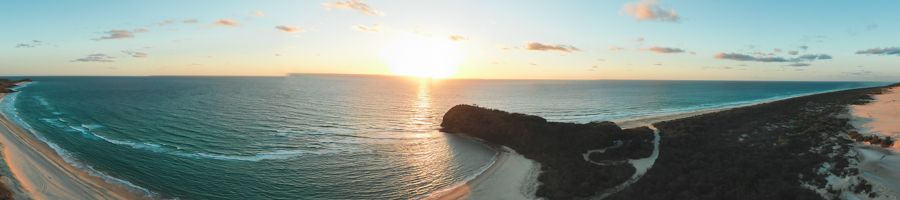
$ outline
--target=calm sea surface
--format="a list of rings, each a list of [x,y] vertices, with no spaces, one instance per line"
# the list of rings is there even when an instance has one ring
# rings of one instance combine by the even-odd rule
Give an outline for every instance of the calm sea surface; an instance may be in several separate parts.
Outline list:
[[[822,91],[882,85],[883,83],[825,82],[643,81],[428,80],[373,76],[300,75],[286,77],[230,78],[212,77],[42,77],[3,100],[3,112],[47,142],[71,162],[115,182],[152,192],[157,197],[191,199],[397,199],[416,198],[466,180],[481,172],[496,154],[483,144],[437,131],[444,111],[457,104],[471,104],[537,115],[556,121],[579,122],[625,119],[739,105]]]

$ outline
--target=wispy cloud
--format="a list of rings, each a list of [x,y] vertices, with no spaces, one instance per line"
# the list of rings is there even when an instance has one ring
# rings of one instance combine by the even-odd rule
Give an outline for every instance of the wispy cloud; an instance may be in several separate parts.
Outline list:
[[[654,46],[652,47],[644,49],[651,52],[666,54],[677,53],[682,53],[686,51],[684,50],[679,48],[667,47]]]
[[[887,48],[874,48],[863,50],[857,51],[856,54],[880,55],[896,55],[900,56],[900,47],[889,47]]]
[[[878,28],[879,26],[876,24],[869,24],[864,28],[868,31],[872,31]]]
[[[108,35],[100,37],[101,38],[96,38],[93,40],[99,40],[118,39],[122,39],[133,38],[135,34],[130,31],[126,30],[111,30],[104,33],[108,34]]]
[[[384,13],[373,8],[359,0],[347,0],[343,1],[339,1],[331,3],[322,3],[322,6],[328,9],[350,9],[355,10],[364,14],[374,16],[383,16]]]
[[[545,44],[537,42],[526,42],[525,47],[525,49],[533,51],[558,51],[562,52],[569,53],[581,50],[571,45],[549,44]]]
[[[151,31],[147,28],[139,28],[134,30],[133,29],[134,33],[145,33]]]
[[[796,67],[804,67],[812,65],[808,63],[790,63],[792,64],[788,64],[787,66]]]
[[[616,46],[609,46],[608,50],[611,51],[618,52],[616,51],[621,51],[626,50],[622,47]]]
[[[186,19],[188,20],[183,20],[182,23],[187,24],[194,24],[200,22],[196,19]]]
[[[21,43],[16,44],[15,48],[32,48],[37,47],[43,45],[43,42],[38,40],[32,40],[32,41]]]
[[[157,23],[155,24],[158,26],[165,26],[175,24],[176,21],[172,19],[167,19],[169,20],[164,20]]]
[[[468,40],[468,38],[464,36],[460,35],[452,35],[448,37],[450,40],[455,41],[463,41]]]
[[[114,57],[103,54],[98,53],[96,54],[92,54],[85,56],[85,57],[73,60],[72,62],[113,62],[115,61],[111,59],[116,58]]]
[[[214,23],[215,25],[226,26],[235,27],[239,25],[237,21],[230,19],[219,19]]]
[[[290,33],[295,33],[304,32],[305,30],[301,28],[295,26],[284,25],[280,25],[275,27],[275,29],[277,29],[283,32]]]
[[[254,16],[259,17],[264,17],[267,15],[264,12],[260,11],[255,11],[253,14]]]
[[[808,54],[793,58],[789,58],[774,56],[756,56],[744,54],[736,53],[717,53],[714,57],[717,59],[733,60],[738,61],[766,62],[806,62],[818,60],[825,60],[832,59],[832,56],[825,54]],[[798,65],[790,65],[793,66],[800,66]],[[808,66],[807,64],[803,66]]]
[[[803,55],[796,58],[794,59],[799,60],[806,60],[810,61],[817,60],[821,60],[832,59],[832,56],[825,54],[806,54],[808,55]]]
[[[787,54],[792,55],[798,55],[799,53],[799,51],[793,50],[787,52],[789,53]]]
[[[124,53],[134,58],[144,58],[148,56],[148,54],[144,52],[141,52],[129,50],[126,50],[121,52]]]
[[[845,74],[855,76],[863,76],[872,75],[873,73],[872,71],[866,70],[858,70],[856,71],[844,72]]]
[[[381,30],[381,25],[377,24],[370,26],[359,24],[358,25],[354,25],[352,28],[358,31],[363,32],[373,32],[371,33],[380,32]]]
[[[675,10],[662,8],[656,4],[659,3],[655,0],[641,0],[640,2],[636,2],[628,3],[624,6],[624,12],[633,17],[637,20],[644,21],[654,21],[673,22],[677,22],[681,19],[678,14]]]

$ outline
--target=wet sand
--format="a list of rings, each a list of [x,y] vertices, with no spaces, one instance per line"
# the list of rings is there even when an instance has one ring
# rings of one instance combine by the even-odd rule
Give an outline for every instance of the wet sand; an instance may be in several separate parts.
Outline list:
[[[77,168],[68,163],[45,143],[37,139],[29,133],[7,119],[4,114],[0,119],[0,144],[2,144],[2,155],[12,174],[11,176],[17,180],[30,198],[39,200],[44,199],[143,199],[144,197],[128,190],[123,186],[110,183],[99,177],[93,176],[87,172]],[[6,95],[0,94],[0,100]]]

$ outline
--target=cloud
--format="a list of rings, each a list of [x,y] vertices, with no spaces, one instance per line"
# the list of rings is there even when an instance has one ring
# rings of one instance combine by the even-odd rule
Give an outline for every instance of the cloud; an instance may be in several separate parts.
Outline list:
[[[868,70],[856,70],[858,71],[845,72],[845,74],[856,76],[864,76],[873,74],[873,72]]]
[[[74,60],[71,62],[115,62],[111,59],[115,58],[105,54],[101,54],[97,53],[98,54],[92,54],[85,56],[85,57]]]
[[[557,51],[569,53],[576,51],[580,51],[580,49],[570,45],[547,44],[544,44],[537,42],[527,42],[525,46],[525,49],[533,51]]]
[[[639,2],[627,3],[624,7],[624,11],[629,15],[640,21],[651,21],[674,22],[678,22],[680,18],[676,11],[669,9],[665,9],[657,5],[657,0],[642,0]]]
[[[229,19],[221,19],[219,20],[218,20],[213,24],[217,25],[226,26],[235,27],[239,25],[237,21]]]
[[[879,26],[876,24],[869,24],[864,28],[868,31],[872,31],[878,28]]]
[[[187,20],[183,20],[182,23],[187,24],[194,24],[200,22],[196,19],[189,19]]]
[[[263,17],[267,15],[263,12],[261,11],[256,11],[252,14],[254,14],[254,16],[259,17]]]
[[[791,55],[798,55],[799,53],[799,52],[795,50],[788,51],[788,54]]]
[[[857,51],[856,54],[880,55],[896,55],[900,56],[900,47],[889,47],[887,48],[874,48],[863,50]]]
[[[796,60],[810,60],[808,61],[816,60],[820,60],[831,59],[833,58],[829,55],[825,54],[806,54],[808,55],[803,55],[796,58]]]
[[[109,35],[94,39],[95,40],[101,40],[116,39],[120,39],[133,38],[134,34],[130,31],[126,30],[111,30],[104,33],[108,34]]]
[[[134,58],[144,58],[148,56],[148,54],[144,52],[133,51],[129,50],[126,50],[121,52],[124,53]]]
[[[782,49],[778,48],[774,48],[773,51],[773,52],[778,53],[782,52]]]
[[[463,41],[468,40],[468,38],[464,36],[460,35],[452,35],[448,37],[450,40],[455,41]]]
[[[16,44],[15,48],[30,48],[37,47],[43,45],[43,42],[38,40],[31,40],[33,41],[22,43]]]
[[[382,31],[381,30],[381,26],[378,24],[372,25],[374,26],[369,26],[360,24],[352,26],[354,29],[361,32],[370,32],[374,33]]]
[[[801,46],[798,47],[803,50],[808,50],[809,47],[805,45]]]
[[[745,54],[735,53],[717,53],[714,57],[717,59],[733,60],[740,61],[765,62],[801,62],[808,61],[823,60],[832,59],[832,56],[825,54],[810,54],[804,55],[794,58],[788,58],[772,56],[766,57],[759,57]]]
[[[175,23],[175,20],[170,19],[168,20],[161,21],[157,23],[157,26],[164,26],[171,25]]]
[[[738,61],[746,61],[769,62],[787,62],[787,59],[786,59],[779,57],[757,57],[749,55],[737,53],[717,53],[714,57],[717,59],[735,60]]]
[[[289,33],[293,33],[304,32],[305,30],[298,27],[286,25],[278,25],[280,26],[276,26],[275,28],[281,31]]]
[[[145,28],[140,28],[133,30],[135,34],[136,33],[145,33],[150,31],[149,29]]]
[[[665,47],[654,46],[646,49],[645,50],[657,53],[667,54],[674,53],[682,53],[686,51],[684,50],[679,48]]]
[[[798,67],[804,67],[812,65],[808,63],[791,63],[793,64],[789,64],[785,66]]]
[[[609,46],[608,50],[611,51],[615,51],[615,52],[619,51],[623,51],[624,49],[623,47],[615,46]]]
[[[376,10],[368,5],[359,0],[347,0],[343,1],[339,1],[332,3],[323,3],[322,6],[329,9],[350,9],[355,10],[364,14],[372,16],[382,16],[385,14],[380,11]]]

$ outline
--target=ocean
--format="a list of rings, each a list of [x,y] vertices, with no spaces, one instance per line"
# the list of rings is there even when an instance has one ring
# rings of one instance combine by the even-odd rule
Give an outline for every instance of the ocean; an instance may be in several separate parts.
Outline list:
[[[2,107],[5,114],[46,142],[71,163],[104,178],[148,193],[158,198],[203,199],[401,199],[418,198],[470,179],[484,170],[497,154],[491,148],[474,140],[438,131],[443,113],[456,104],[469,104],[541,116],[551,121],[582,122],[630,119],[744,105],[811,93],[853,88],[885,85],[887,83],[850,82],[666,81],[594,80],[490,80],[420,79],[381,76],[343,75],[296,75],[283,77],[39,77],[3,100]]]

